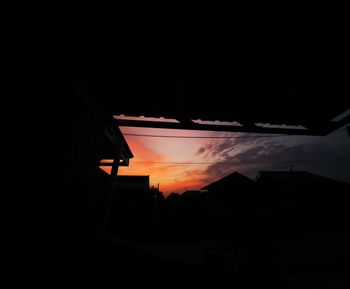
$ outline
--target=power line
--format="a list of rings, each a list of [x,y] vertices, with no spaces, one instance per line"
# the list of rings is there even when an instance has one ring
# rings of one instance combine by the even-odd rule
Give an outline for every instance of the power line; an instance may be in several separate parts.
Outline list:
[[[185,136],[165,135],[156,135],[138,134],[124,133],[123,135],[131,136],[146,137],[150,137],[169,138],[187,138],[191,139],[195,138],[202,139],[206,139],[211,138],[216,139],[221,139],[240,138],[254,138],[273,137],[277,137],[286,136],[284,135],[277,135],[257,136]]]
[[[130,164],[149,164],[170,165],[209,165],[213,164],[218,165],[236,165],[249,164],[253,164],[253,162],[243,162],[245,161],[239,162],[159,162],[143,161],[139,161],[137,162],[130,162]],[[301,163],[324,163],[334,161],[341,161],[350,160],[350,158],[344,158],[338,158],[330,160],[307,160],[297,161],[291,160],[278,162],[258,162],[256,163],[263,164],[276,164],[276,165],[280,164]]]

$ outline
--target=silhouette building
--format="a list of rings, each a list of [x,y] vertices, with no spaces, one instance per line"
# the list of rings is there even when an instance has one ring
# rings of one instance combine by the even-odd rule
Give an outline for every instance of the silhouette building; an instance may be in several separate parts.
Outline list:
[[[348,212],[347,205],[348,192],[350,191],[350,184],[334,180],[329,178],[304,171],[260,171],[255,179],[260,196],[261,204],[266,210],[264,214],[268,216],[270,223],[282,225],[278,230],[298,231],[302,233],[323,232],[326,234],[330,232],[329,230],[344,230],[344,220],[347,219]]]
[[[119,166],[127,166],[133,155],[119,128],[112,125],[107,113],[101,107],[94,103],[97,99],[91,96],[92,91],[79,86],[72,90],[75,94],[71,102],[71,106],[67,107],[69,111],[62,120],[63,129],[57,132],[58,143],[60,147],[56,160],[56,174],[55,193],[51,195],[51,217],[49,221],[49,233],[55,239],[60,238],[69,239],[75,238],[89,240],[93,239],[102,234],[107,220],[115,183],[115,179]],[[111,178],[105,177],[99,166],[111,166]],[[105,159],[110,159],[111,163],[100,163]],[[101,178],[107,183],[101,185]]]

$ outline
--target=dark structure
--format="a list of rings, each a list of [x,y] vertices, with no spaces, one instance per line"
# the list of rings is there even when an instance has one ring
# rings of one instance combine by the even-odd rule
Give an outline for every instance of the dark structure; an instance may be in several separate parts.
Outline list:
[[[133,190],[138,190],[145,191],[150,189],[150,185],[149,176],[138,176],[122,175],[118,175],[116,179],[116,187],[124,190],[128,189]]]
[[[152,122],[132,120],[116,120],[115,125],[203,130],[320,135],[325,135],[350,122],[349,113],[339,119],[334,119],[350,108],[350,101],[346,97],[348,90],[345,74],[349,63],[346,36],[346,10],[337,5],[298,5],[257,3],[252,5],[242,3],[236,4],[211,5],[192,1],[184,6],[165,4],[156,7],[146,4],[139,7],[120,7],[118,17],[105,17],[89,26],[85,18],[70,26],[65,36],[69,41],[70,51],[60,53],[66,65],[65,75],[75,82],[82,82],[89,91],[95,86],[96,100],[105,107],[110,115],[161,117],[177,119],[177,123]],[[241,125],[198,124],[193,121],[197,120],[237,122]],[[287,126],[301,126],[296,128]]]
[[[290,188],[295,187],[293,188],[315,185],[327,185],[346,186],[350,184],[342,182],[329,178],[308,172],[304,171],[295,171],[292,170],[288,171],[260,171],[254,180],[261,185],[267,185],[286,186]]]
[[[261,214],[269,224],[274,224],[275,233],[292,234],[322,234],[326,235],[332,233],[348,233],[345,223],[349,216],[347,205],[347,201],[350,190],[350,184],[341,182],[304,171],[260,171],[256,178],[256,183],[259,190],[262,211]]]
[[[244,227],[248,228],[252,221],[257,210],[257,197],[255,183],[253,180],[237,172],[234,172],[202,188],[203,194],[206,196],[207,212],[209,223],[208,223],[214,232],[216,231],[218,236],[221,238],[229,238],[232,233],[240,228]],[[241,232],[234,234],[243,234]]]
[[[116,236],[128,239],[141,240],[150,240],[155,237],[156,224],[160,208],[164,198],[162,194],[158,189],[150,188],[149,181],[149,176],[141,176],[121,175],[116,177],[116,182],[114,192],[114,196],[111,207],[111,213],[108,220],[108,227],[106,232],[108,236]]]
[[[131,18],[143,24],[132,27],[125,38],[121,39],[122,47],[119,56],[115,74],[110,84],[114,95],[123,95],[123,98],[113,98],[111,108],[114,115],[161,117],[177,119],[179,123],[150,122],[131,120],[116,120],[116,125],[204,130],[319,135],[325,135],[344,125],[350,121],[349,113],[340,119],[333,119],[350,108],[349,100],[343,96],[348,91],[345,75],[348,60],[347,45],[344,38],[346,34],[345,16],[339,7],[298,5],[292,6],[282,3],[276,4],[226,4],[221,6],[194,2],[185,6],[170,7],[164,4],[164,13],[153,15],[153,13],[137,14]],[[237,122],[241,125],[197,124],[196,120]],[[302,126],[295,129],[287,126]],[[276,127],[267,127],[268,123]],[[128,99],[138,99],[135,102]]]
[[[97,182],[100,160],[106,158],[114,159],[113,177],[119,165],[127,165],[132,155],[125,142],[118,132],[118,126],[132,126],[203,130],[316,135],[326,135],[350,122],[350,116],[346,115],[339,119],[334,119],[350,107],[349,90],[346,74],[349,68],[347,37],[347,9],[337,4],[310,4],[292,5],[282,2],[269,4],[258,1],[254,4],[243,2],[222,4],[191,1],[183,5],[179,3],[152,4],[147,1],[138,5],[122,3],[109,16],[105,7],[99,17],[95,7],[90,11],[85,11],[83,6],[69,17],[64,17],[67,9],[54,20],[55,25],[46,32],[55,39],[49,45],[57,49],[48,55],[48,63],[55,71],[56,84],[49,89],[50,110],[58,110],[52,117],[58,122],[57,129],[53,130],[56,147],[55,188],[50,197],[49,234],[63,253],[67,251],[58,239],[63,239],[71,246],[73,240],[94,240],[98,231],[103,233],[110,209],[112,189],[100,195]],[[151,268],[146,274],[153,285],[155,271],[171,280],[166,266],[151,267],[146,260],[142,263],[138,257],[129,262],[131,255],[119,251],[114,259],[140,265],[138,271],[132,266],[122,272],[144,272],[145,268]],[[113,119],[113,114],[131,116],[161,117],[177,119],[176,123],[122,120]],[[199,124],[196,119],[204,121],[237,121],[239,125]],[[112,150],[106,149],[111,135],[115,135],[117,139]],[[111,256],[111,250],[107,249],[103,257]],[[100,244],[92,248],[100,254]],[[71,253],[81,246],[72,247]],[[55,97],[51,97],[51,91],[55,91]],[[194,278],[197,287],[199,278]]]
[[[250,186],[255,182],[251,179],[237,172],[234,172],[202,188],[202,190],[210,192],[221,191],[233,190],[237,190],[239,191],[242,186]]]
[[[253,180],[237,172],[234,172],[202,188],[206,195],[208,195],[208,201],[213,204],[211,206],[214,210],[213,214],[217,216],[223,215],[222,223],[227,223],[228,228],[235,222],[239,222],[248,223],[252,213],[256,205],[256,197],[255,184]]]
[[[90,94],[93,90],[88,92],[84,86],[75,86],[74,96],[62,121],[63,128],[57,131],[57,141],[60,146],[59,152],[56,158],[55,192],[52,196],[51,218],[49,224],[50,235],[55,239],[93,239],[103,234],[108,217],[114,190],[115,180],[119,166],[127,166],[133,155],[119,128],[113,126],[107,113],[94,101],[98,100]],[[111,166],[111,178],[102,177],[100,168],[101,164]],[[113,163],[99,163],[104,159],[110,159]],[[101,187],[101,177],[105,182]]]
[[[59,33],[65,37],[57,40],[60,50],[55,56],[59,78],[57,97],[54,102],[58,111],[59,127],[57,134],[59,152],[56,172],[59,199],[65,200],[66,188],[75,186],[73,179],[91,180],[102,153],[105,131],[116,132],[118,126],[132,126],[203,130],[272,133],[315,135],[325,135],[350,122],[350,114],[337,117],[350,108],[350,101],[346,97],[348,88],[345,76],[348,65],[348,51],[345,39],[346,32],[342,8],[318,5],[316,13],[314,6],[291,7],[281,3],[277,5],[257,4],[253,7],[243,4],[210,5],[194,1],[185,6],[164,4],[156,8],[147,4],[136,7],[122,6],[118,17],[103,17],[103,21],[96,21],[90,26],[90,19],[75,17],[75,21],[66,23],[68,29]],[[143,121],[112,118],[119,115],[174,118],[176,122]],[[59,204],[53,218],[65,210]],[[80,203],[81,197],[73,197],[82,207],[87,206]],[[196,120],[211,121],[205,125]],[[124,152],[124,164],[128,158]],[[228,125],[219,122],[233,123]]]

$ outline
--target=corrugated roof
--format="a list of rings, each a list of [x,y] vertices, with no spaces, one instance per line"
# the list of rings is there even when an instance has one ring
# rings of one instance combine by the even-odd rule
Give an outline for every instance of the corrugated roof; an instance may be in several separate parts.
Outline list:
[[[85,36],[81,26],[76,30],[67,24],[72,34],[69,45],[71,54],[63,57],[68,63],[65,73],[76,79],[99,80],[101,87],[95,97],[106,105],[111,114],[120,115],[174,118],[180,121],[180,125],[170,124],[168,128],[190,129],[231,130],[238,131],[325,135],[350,122],[350,114],[341,121],[331,121],[350,107],[348,78],[349,54],[346,8],[332,3],[309,5],[305,3],[289,5],[283,1],[271,4],[260,1],[256,4],[233,1],[223,4],[207,2],[208,4],[189,1],[184,4],[162,4],[155,9],[149,2],[140,8],[124,9],[122,13],[102,23],[101,29],[88,27]],[[197,119],[212,121],[238,121],[243,127],[216,127],[194,125],[192,121]],[[289,130],[263,130],[258,126],[262,124],[301,126],[307,129]],[[117,125],[164,127],[164,124],[117,121]]]

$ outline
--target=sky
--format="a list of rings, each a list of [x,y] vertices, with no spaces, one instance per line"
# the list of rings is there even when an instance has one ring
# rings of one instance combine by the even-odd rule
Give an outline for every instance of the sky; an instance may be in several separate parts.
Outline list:
[[[290,169],[307,171],[338,180],[350,183],[350,138],[345,128],[338,130],[327,136],[284,136],[269,135],[265,137],[261,134],[181,130],[127,127],[120,127],[129,146],[135,157],[130,160],[129,167],[119,167],[118,175],[149,175],[151,186],[159,186],[161,192],[166,196],[173,192],[180,194],[187,190],[197,190],[233,172],[237,171],[251,178],[255,177],[260,170],[290,170]],[[136,136],[130,134],[152,135],[152,137]],[[177,136],[175,137],[155,137],[153,136]]]

